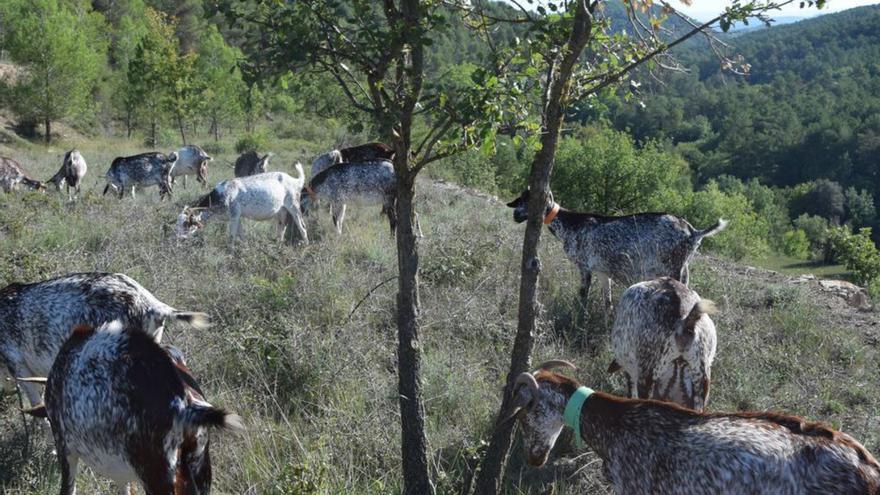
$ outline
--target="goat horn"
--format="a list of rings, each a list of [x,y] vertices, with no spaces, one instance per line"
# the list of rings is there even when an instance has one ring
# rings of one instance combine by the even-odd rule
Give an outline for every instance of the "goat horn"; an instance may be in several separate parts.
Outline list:
[[[568,361],[564,360],[550,360],[541,364],[537,369],[544,370],[551,370],[555,368],[560,368],[569,369],[573,371],[577,371],[578,369],[575,365]]]
[[[17,377],[16,380],[20,382],[46,384],[47,382],[47,378],[45,377]]]
[[[520,385],[527,385],[532,391],[536,396],[539,392],[539,386],[536,379],[531,373],[523,372],[517,378],[514,386],[514,390]]]

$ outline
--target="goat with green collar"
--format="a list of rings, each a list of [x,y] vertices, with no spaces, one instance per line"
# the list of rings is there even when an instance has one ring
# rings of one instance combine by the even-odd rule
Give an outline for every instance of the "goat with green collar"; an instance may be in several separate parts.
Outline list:
[[[880,463],[856,440],[823,424],[788,415],[768,412],[702,413],[662,401],[621,398],[584,387],[574,379],[550,370],[557,367],[576,368],[566,361],[550,361],[533,373],[522,373],[517,379],[514,402],[515,414],[522,428],[524,448],[530,465],[543,466],[562,429],[567,426],[574,430],[576,443],[589,447],[603,459],[606,476],[616,494],[733,494],[756,493],[802,495],[819,493],[880,495]]]

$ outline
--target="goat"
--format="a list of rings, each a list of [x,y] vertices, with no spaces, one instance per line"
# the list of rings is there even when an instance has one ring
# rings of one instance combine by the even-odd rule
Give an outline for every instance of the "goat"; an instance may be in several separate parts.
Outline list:
[[[337,232],[341,234],[347,202],[351,200],[359,200],[363,202],[382,203],[382,214],[386,215],[389,221],[391,236],[395,234],[397,221],[396,210],[397,185],[395,172],[391,163],[387,161],[374,161],[370,162],[350,163],[337,164],[312,177],[308,187],[304,189],[302,208],[305,214],[314,204],[324,199],[330,203],[333,222]]]
[[[632,285],[622,294],[611,331],[611,345],[615,356],[608,372],[622,369],[627,381],[627,395],[632,398],[668,400],[699,411],[704,409],[708,397],[711,369],[716,350],[716,333],[714,324],[709,316],[714,310],[714,304],[710,300],[701,299],[697,293],[675,279],[665,277]]]
[[[0,187],[7,193],[17,189],[18,185],[21,184],[34,190],[41,191],[46,188],[43,183],[33,178],[19,163],[12,159],[7,157],[0,157]]]
[[[128,493],[128,483],[139,480],[148,495],[209,494],[212,480],[208,428],[236,431],[244,430],[241,418],[209,404],[178,350],[164,349],[136,326],[125,326],[118,320],[97,327],[77,325],[60,350],[46,381],[44,406],[29,411],[36,416],[47,416],[52,430],[61,471],[61,495],[73,495],[79,460],[83,460],[97,472],[112,479],[123,493]]]
[[[106,175],[107,184],[103,192],[105,196],[111,187],[118,192],[118,197],[122,199],[127,188],[131,186],[131,194],[134,199],[136,189],[148,187],[155,185],[159,186],[160,199],[164,199],[171,194],[171,173],[178,157],[176,151],[167,156],[157,152],[151,152],[127,157],[118,157],[114,159]]]
[[[572,427],[577,445],[584,443],[604,461],[604,473],[617,494],[657,493],[662,494],[744,494],[751,493],[880,495],[880,464],[856,439],[820,423],[809,422],[799,417],[769,412],[702,413],[667,402],[622,398],[583,387],[576,380],[549,370],[560,365],[574,369],[570,363],[554,361],[543,365],[535,373],[522,373],[517,378],[513,401],[514,414],[522,428],[524,448],[529,464],[542,467],[564,426]]]
[[[157,341],[161,340],[166,319],[179,320],[199,329],[210,325],[210,318],[203,313],[180,311],[164,303],[127,275],[93,272],[72,274],[30,284],[13,283],[0,290],[0,358],[13,377],[46,376],[60,348],[75,323],[96,326],[118,318],[128,327],[137,327]],[[32,404],[38,403],[39,395],[33,386],[23,383],[25,393]]]
[[[249,151],[237,157],[234,167],[234,173],[235,177],[244,177],[268,172],[267,167],[270,160],[274,155],[272,152],[268,153],[261,158],[255,151]]]
[[[188,207],[178,216],[177,229],[177,236],[181,238],[189,236],[202,227],[209,218],[218,215],[227,215],[229,220],[228,230],[231,243],[243,236],[241,217],[257,220],[265,220],[276,219],[279,234],[282,238],[288,223],[297,229],[301,240],[308,243],[308,237],[300,208],[300,195],[304,181],[304,174],[301,164],[297,163],[296,168],[299,174],[297,178],[281,172],[271,172],[226,180],[217,184],[211,192],[203,197],[192,210]]]
[[[66,190],[68,195],[68,199],[72,201],[71,190],[73,187],[78,196],[81,191],[81,182],[87,171],[87,165],[85,160],[81,153],[76,149],[70,149],[64,156],[61,168],[47,182],[55,185],[57,191],[60,191],[62,184],[66,184]]]
[[[607,316],[611,311],[611,280],[628,285],[638,282],[664,276],[671,277],[687,285],[689,276],[688,265],[704,237],[715,235],[726,228],[727,222],[722,219],[709,228],[698,230],[684,219],[668,213],[644,213],[622,216],[608,216],[570,211],[553,202],[552,193],[544,210],[543,223],[548,226],[552,234],[563,242],[563,249],[569,259],[575,263],[581,274],[580,296],[583,307],[587,308],[587,299],[594,271],[600,276]],[[528,215],[529,190],[527,188],[519,197],[507,204],[513,210],[513,218],[518,223],[524,222]]]
[[[191,175],[195,175],[197,180],[203,187],[207,187],[208,162],[214,160],[202,148],[196,145],[187,145],[177,151],[177,160],[171,171],[172,184],[177,176],[183,176],[184,187],[187,188],[187,176]]]
[[[378,142],[373,142],[356,146],[334,150],[318,155],[313,161],[311,171],[311,177],[313,178],[323,171],[332,166],[339,163],[356,163],[383,160],[392,160],[394,156],[394,150],[386,144]]]

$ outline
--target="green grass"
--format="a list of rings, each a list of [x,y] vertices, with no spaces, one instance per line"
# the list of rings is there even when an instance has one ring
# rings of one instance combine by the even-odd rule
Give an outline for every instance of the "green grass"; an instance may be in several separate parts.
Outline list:
[[[770,254],[758,259],[750,259],[745,261],[745,263],[779,272],[788,275],[795,275],[812,274],[819,278],[849,280],[851,276],[850,272],[842,264],[829,264],[818,261],[811,261],[799,259],[780,254]]]
[[[180,243],[171,238],[169,229],[178,211],[205,191],[177,184],[173,201],[160,203],[154,187],[133,200],[101,196],[102,176],[114,155],[143,150],[136,142],[103,140],[77,143],[90,165],[82,201],[69,205],[63,195],[24,193],[0,196],[0,286],[13,281],[33,281],[72,271],[105,270],[126,272],[166,302],[182,309],[208,311],[217,325],[201,332],[178,326],[165,331],[167,341],[181,347],[211,402],[244,416],[249,433],[239,437],[216,435],[212,439],[216,494],[382,494],[400,491],[398,404],[396,385],[395,281],[381,283],[396,274],[395,246],[377,206],[351,206],[342,237],[336,235],[325,212],[309,222],[312,245],[293,247],[277,244],[273,225],[245,222],[247,240],[232,252],[227,248],[225,224],[209,225],[202,236]],[[513,223],[505,206],[422,182],[419,195],[422,229],[422,346],[429,457],[439,493],[461,493],[489,437],[515,331],[522,226]],[[694,288],[723,307],[716,319],[719,343],[709,406],[711,410],[779,409],[827,421],[857,437],[876,453],[880,448],[878,351],[804,287],[740,275],[706,258],[698,258],[690,269]],[[541,310],[534,361],[566,357],[582,368],[577,377],[598,390],[621,392],[620,378],[608,376],[607,328],[598,309],[585,325],[575,319],[579,278],[573,265],[563,255],[560,243],[546,232],[542,246]],[[16,397],[7,394],[0,403],[0,493],[41,494],[58,490],[57,469],[47,434],[34,434],[27,459]],[[512,456],[505,493],[608,493],[595,454],[582,452],[578,460],[563,442],[557,460],[541,471],[525,465],[518,445]],[[67,146],[36,146],[20,151],[4,149],[43,179],[54,173]],[[80,493],[110,493],[109,484],[85,467],[77,478]],[[211,184],[232,174],[222,164],[235,158],[230,152],[220,153],[209,174]],[[308,154],[280,148],[272,167],[290,171],[292,162]],[[585,329],[600,336],[600,349],[595,355],[586,349]]]

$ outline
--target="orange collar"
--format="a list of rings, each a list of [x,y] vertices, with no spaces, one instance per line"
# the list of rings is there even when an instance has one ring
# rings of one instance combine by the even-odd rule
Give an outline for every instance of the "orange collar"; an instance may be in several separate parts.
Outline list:
[[[313,190],[310,186],[306,186],[306,191],[308,195],[313,202],[317,201],[315,192]]]
[[[546,214],[543,220],[543,224],[549,225],[557,215],[560,209],[560,205],[554,202],[550,212]]]

